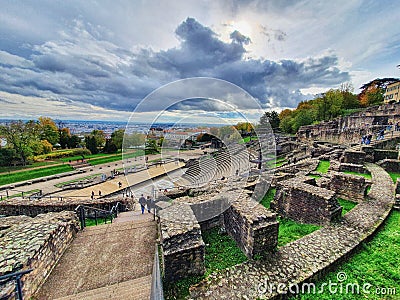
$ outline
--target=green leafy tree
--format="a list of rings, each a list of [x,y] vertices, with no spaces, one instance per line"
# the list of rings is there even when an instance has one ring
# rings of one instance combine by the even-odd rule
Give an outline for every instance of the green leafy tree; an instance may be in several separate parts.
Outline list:
[[[115,130],[111,135],[111,139],[113,143],[117,148],[118,149],[122,149],[122,147],[124,136],[125,130],[123,129],[117,129],[119,130]]]
[[[72,148],[74,148],[69,146],[69,140],[71,136],[69,128],[63,128],[59,130],[59,143],[63,149],[68,148],[66,147]]]
[[[38,130],[37,125],[34,121],[22,122],[24,121],[14,121],[9,124],[4,126],[0,126],[0,132],[6,139],[9,147],[14,149],[22,164],[25,165],[27,164],[28,158],[36,152],[38,143],[40,143]]]
[[[89,149],[92,154],[96,154],[99,153],[99,146],[96,139],[93,135],[89,135],[85,137],[85,144],[87,149]]]
[[[152,139],[147,139],[145,143],[145,154],[154,154],[159,153],[158,145],[157,144],[156,140]]]
[[[266,112],[262,115],[260,119],[259,124],[262,127],[267,126],[268,122],[273,130],[279,128],[280,121],[279,116],[279,115],[276,111],[272,111],[270,112]]]
[[[15,150],[15,149],[7,147],[3,147],[5,148],[0,148],[0,165],[3,166],[10,166],[14,161],[19,160],[19,159]]]
[[[59,138],[60,136],[58,128],[55,123],[51,118],[47,117],[40,117],[38,123],[39,136],[41,140],[47,140],[50,144],[54,145],[59,142]]]
[[[103,149],[103,152],[106,153],[116,153],[118,150],[118,148],[114,143],[112,139],[106,139],[105,145]]]

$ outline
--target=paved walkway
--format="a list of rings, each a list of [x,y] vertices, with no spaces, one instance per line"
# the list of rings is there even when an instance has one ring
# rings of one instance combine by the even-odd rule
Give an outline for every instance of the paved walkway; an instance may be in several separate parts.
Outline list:
[[[150,293],[152,266],[154,258],[154,247],[156,240],[156,224],[149,214],[137,219],[134,215],[120,214],[121,219],[111,224],[88,227],[79,233],[53,270],[43,286],[35,296],[37,300],[54,299],[135,299],[140,300],[149,298]]]
[[[362,202],[345,215],[341,222],[327,226],[304,237],[280,248],[265,261],[250,261],[209,276],[208,280],[202,282],[197,286],[191,288],[191,298],[196,299],[272,299],[282,296],[283,292],[288,292],[289,284],[298,284],[301,289],[301,284],[324,272],[329,267],[351,254],[354,249],[363,241],[373,234],[378,227],[386,218],[390,212],[394,202],[394,186],[390,177],[381,167],[373,164],[365,164],[371,173],[373,184],[366,201]]]
[[[92,191],[94,191],[96,196],[98,195],[98,191],[102,191],[102,195],[106,195],[120,191],[124,190],[126,187],[133,186],[164,174],[181,168],[184,164],[180,162],[178,163],[173,162],[157,167],[153,166],[146,170],[141,171],[136,173],[131,173],[125,176],[119,176],[113,179],[96,185],[81,189],[70,191],[60,194],[64,197],[90,197]],[[120,188],[118,183],[122,183]]]

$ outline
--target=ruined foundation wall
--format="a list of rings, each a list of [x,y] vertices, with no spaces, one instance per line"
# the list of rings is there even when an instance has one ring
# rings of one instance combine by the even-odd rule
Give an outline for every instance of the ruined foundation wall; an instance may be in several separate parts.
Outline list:
[[[51,213],[38,216],[34,218],[23,216],[10,217],[2,218],[0,228],[1,235],[0,240],[0,248],[2,249],[0,265],[0,275],[11,273],[23,270],[34,269],[31,273],[27,274],[22,277],[24,298],[29,299],[34,294],[43,283],[72,240],[79,228],[78,221],[74,212],[62,212],[60,213]],[[14,290],[14,282],[0,290],[0,299],[14,299],[12,295]]]

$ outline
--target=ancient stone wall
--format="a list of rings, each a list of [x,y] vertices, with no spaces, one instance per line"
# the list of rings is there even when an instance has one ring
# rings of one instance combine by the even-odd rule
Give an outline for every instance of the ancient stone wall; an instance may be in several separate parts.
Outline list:
[[[364,174],[368,173],[364,166],[360,164],[343,163],[339,165],[338,171],[341,172],[346,172],[344,171],[359,173]]]
[[[35,200],[16,198],[14,199],[4,200],[0,202],[0,215],[12,216],[23,215],[34,217],[38,215],[50,212],[73,211],[79,205],[84,205],[106,210],[110,210],[117,202],[125,203],[125,200],[121,198],[108,198],[91,200],[89,199],[82,200],[72,199],[47,198],[43,198],[39,200]]]
[[[201,234],[200,226],[196,218],[189,205],[177,203],[165,208],[159,212],[160,220],[159,227],[163,269],[164,273],[164,279],[167,281],[175,281],[190,276],[202,275],[205,271],[204,259],[204,243]]]
[[[384,159],[397,159],[399,151],[395,150],[386,150],[374,149],[374,162],[377,162]]]
[[[357,151],[348,150],[344,151],[343,155],[340,160],[341,163],[345,163],[360,164],[362,165],[365,161],[366,153],[361,151]]]
[[[0,247],[1,251],[0,266],[0,275],[16,272],[21,270],[34,269],[31,273],[27,274],[22,277],[23,285],[23,295],[28,300],[43,283],[72,240],[79,228],[78,221],[74,212],[62,212],[60,213],[52,213],[39,215],[33,218],[26,216],[16,216],[1,218],[0,229]],[[0,290],[0,299],[9,299],[7,297],[13,293],[14,285],[10,284],[7,288]]]
[[[302,223],[318,224],[321,225],[328,224],[332,221],[340,218],[342,209],[338,202],[337,203],[335,192],[319,187],[302,182],[298,182],[295,178],[286,181],[280,182],[277,187],[277,191],[274,199],[271,203],[271,209],[277,212],[282,216],[296,221]]]
[[[388,172],[393,172],[400,173],[400,160],[394,159],[385,159],[381,161],[377,164],[379,165],[383,168]]]
[[[270,251],[274,249],[277,245],[279,224],[276,219],[276,214],[270,211],[250,198],[241,198],[233,203],[231,207],[224,213],[224,222],[227,233],[234,239],[241,250],[245,253],[247,257],[252,258],[256,255],[260,255],[265,256]]]
[[[330,179],[327,184],[326,188],[330,190],[335,191],[337,196],[351,201],[358,202],[362,202],[366,194],[367,188],[369,185],[367,181],[366,181],[364,177],[350,174],[335,172],[330,172]]]

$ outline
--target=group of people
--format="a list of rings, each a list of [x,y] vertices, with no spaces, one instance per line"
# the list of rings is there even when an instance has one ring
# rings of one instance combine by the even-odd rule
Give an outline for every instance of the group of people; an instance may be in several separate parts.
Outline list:
[[[362,144],[369,145],[371,142],[372,138],[372,134],[370,134],[362,136],[361,143]]]
[[[151,209],[154,209],[154,200],[149,196],[148,195],[146,199],[144,196],[144,194],[143,193],[139,199],[139,203],[141,207],[141,212],[143,215],[147,206],[147,209],[148,213],[151,213]]]

